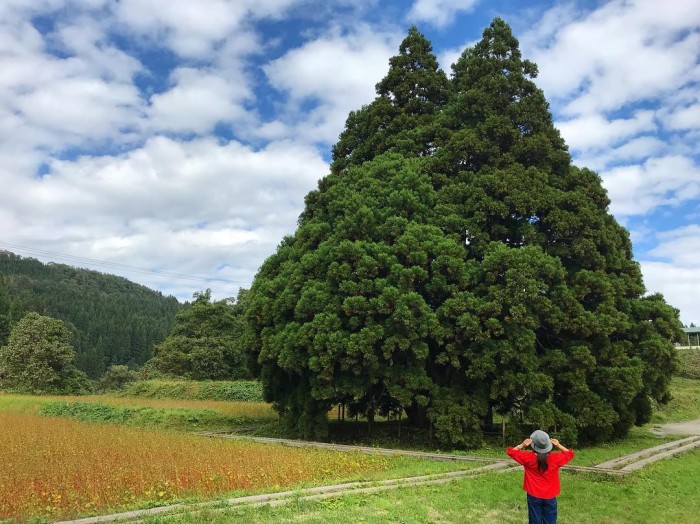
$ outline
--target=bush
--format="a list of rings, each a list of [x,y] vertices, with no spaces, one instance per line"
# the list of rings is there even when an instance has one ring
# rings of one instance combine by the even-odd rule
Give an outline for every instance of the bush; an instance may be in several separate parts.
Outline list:
[[[261,384],[257,381],[248,380],[232,381],[205,381],[169,380],[140,380],[128,384],[122,391],[121,395],[151,398],[162,398],[186,400],[211,400],[228,401],[259,402],[263,401]]]
[[[99,380],[96,387],[99,392],[116,391],[124,388],[125,385],[136,380],[137,378],[137,373],[129,369],[128,366],[122,365],[112,365]]]

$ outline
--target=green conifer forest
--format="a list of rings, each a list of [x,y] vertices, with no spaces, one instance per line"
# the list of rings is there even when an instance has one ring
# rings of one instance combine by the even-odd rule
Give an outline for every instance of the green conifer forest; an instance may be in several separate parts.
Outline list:
[[[22,257],[5,251],[0,253],[0,346],[6,344],[11,329],[28,313],[32,312],[62,320],[72,334],[71,343],[76,352],[75,366],[92,378],[100,377],[111,365],[127,365],[136,369],[152,357],[154,344],[162,342],[171,331],[176,314],[184,307],[172,296],[168,297],[121,277],[54,263],[45,264],[35,259]]]

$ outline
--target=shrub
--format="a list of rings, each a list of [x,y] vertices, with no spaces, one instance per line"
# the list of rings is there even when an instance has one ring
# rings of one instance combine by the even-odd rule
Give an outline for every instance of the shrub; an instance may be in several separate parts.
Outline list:
[[[127,384],[136,380],[137,378],[137,373],[124,365],[112,365],[99,380],[97,384],[97,390],[101,392],[112,391],[116,391],[122,389]]]

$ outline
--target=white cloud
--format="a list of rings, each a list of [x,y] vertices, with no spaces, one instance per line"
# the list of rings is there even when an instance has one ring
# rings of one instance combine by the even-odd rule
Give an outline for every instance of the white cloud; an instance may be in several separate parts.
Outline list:
[[[9,217],[3,224],[3,240],[20,244],[37,244],[56,251],[145,267],[162,267],[196,275],[217,273],[217,266],[225,262],[248,286],[255,271],[284,235],[292,233],[305,196],[327,172],[327,165],[314,148],[292,142],[275,142],[258,151],[237,142],[222,144],[212,137],[183,143],[159,136],[149,140],[143,147],[118,156],[86,157],[71,161],[53,161],[49,174],[40,179],[26,177],[18,179],[12,197],[0,196],[0,207]],[[203,284],[195,282],[177,293],[186,297]]]
[[[217,123],[240,120],[246,117],[247,112],[241,105],[250,95],[250,91],[245,83],[229,82],[226,78],[214,71],[191,68],[178,68],[170,75],[175,87],[165,92],[151,97],[151,106],[149,110],[149,125],[152,129],[165,131],[203,133],[212,131]]]
[[[388,60],[394,54],[401,36],[393,33],[382,33],[362,24],[349,34],[343,34],[337,27],[325,35],[288,52],[280,58],[263,67],[271,85],[289,96],[286,118],[294,126],[289,129],[296,134],[300,133],[314,141],[333,143],[342,129],[348,113],[372,101],[376,95],[374,85],[388,72]],[[303,104],[316,104],[310,112]],[[279,131],[279,125],[274,130]]]
[[[655,130],[654,111],[638,111],[630,118],[621,118],[612,120],[606,119],[603,115],[595,113],[577,117],[569,120],[554,123],[560,130],[568,145],[574,150],[585,151],[591,149],[607,148],[615,145],[626,139],[633,137],[641,133]]]
[[[645,284],[649,292],[662,292],[667,302],[672,306],[680,310],[680,319],[686,324],[693,322],[697,325],[700,321],[700,305],[697,299],[700,294],[700,266],[696,264],[689,266],[682,266],[674,262],[670,263],[642,260],[641,266]]]
[[[123,129],[135,125],[139,103],[138,91],[134,86],[125,84],[110,84],[95,78],[85,77],[68,77],[53,80],[50,84],[38,86],[31,92],[19,97],[13,109],[22,113],[27,125],[62,134],[64,140],[73,135],[78,140],[106,139],[120,134]]]
[[[129,55],[111,43],[107,35],[109,28],[106,20],[98,21],[86,15],[82,15],[60,23],[55,32],[47,38],[47,43],[55,45],[63,52],[73,56],[82,67],[82,72],[89,72],[109,81],[131,82],[135,74],[144,71],[143,66],[137,59]]]
[[[470,12],[480,0],[416,0],[407,15],[407,19],[411,21],[423,21],[428,22],[437,26],[443,26],[452,21],[456,13],[464,11]]]
[[[182,57],[209,60],[219,46],[235,33],[249,31],[245,24],[248,18],[278,18],[290,7],[301,0],[199,0],[195,2],[190,0],[168,0],[166,8],[161,0],[121,0],[114,8],[117,19],[128,28],[150,41],[166,46]]]
[[[56,31],[47,35],[40,34],[29,21],[31,14],[16,10],[6,13],[7,17],[0,19],[0,60],[3,64],[3,73],[0,79],[0,132],[4,137],[0,149],[22,155],[33,155],[36,150],[55,152],[74,146],[103,141],[125,142],[131,140],[130,133],[139,126],[143,102],[131,79],[142,67],[139,61],[129,56],[105,40],[103,24],[80,15],[66,22],[57,21]]]
[[[667,156],[659,158],[650,158],[644,164],[615,167],[601,173],[604,185],[608,191],[612,202],[611,210],[614,214],[623,216],[642,215],[660,206],[667,205],[675,205],[700,197],[700,167],[692,159],[682,156]]]
[[[188,221],[197,222],[238,218],[248,223],[259,222],[291,212],[294,219],[300,211],[304,196],[325,173],[326,165],[314,149],[289,142],[273,143],[258,152],[237,142],[221,145],[215,138],[205,138],[189,142],[180,142],[163,137],[156,137],[148,141],[143,147],[116,157],[87,157],[72,161],[53,161],[49,174],[39,181],[34,181],[22,201],[29,208],[35,204],[39,208],[37,215],[51,215],[63,208],[61,215],[67,223],[89,221],[90,216],[112,217],[125,223],[143,217],[178,220],[186,209]],[[274,213],[267,218],[260,212],[270,200],[278,204]],[[290,212],[290,201],[295,203]]]
[[[680,0],[665,4],[662,9],[655,0],[639,0],[632,2],[617,0],[606,3],[581,19],[561,26],[553,38],[545,39],[541,46],[533,46],[533,60],[540,65],[540,82],[547,94],[562,103],[565,114],[574,115],[612,110],[633,102],[662,96],[700,78],[697,56],[700,45],[700,13],[694,0]],[[538,42],[536,28],[533,35],[528,36],[528,42]]]
[[[700,250],[700,226],[693,224],[658,234],[659,243],[653,250],[648,253],[650,260],[643,260],[641,264],[647,288],[652,292],[662,290],[668,302],[675,307],[680,309],[682,319],[686,324],[692,322],[700,325],[700,303],[697,299],[700,294],[700,259],[697,255]]]
[[[697,149],[692,147],[688,136],[679,136],[695,128],[698,81],[700,81],[700,11],[693,0],[680,0],[662,5],[653,0],[612,0],[586,11],[579,10],[583,3],[556,6],[544,13],[542,20],[522,38],[526,56],[538,64],[540,72],[537,82],[552,103],[557,122],[578,163],[601,171],[612,200],[611,208],[620,218],[652,213],[660,206],[674,205],[697,197],[698,176]]]
[[[577,165],[584,166],[590,169],[598,171],[603,170],[612,165],[618,166],[623,165],[628,165],[632,163],[640,163],[652,157],[657,157],[664,154],[669,148],[667,143],[653,136],[644,135],[624,142],[615,148],[608,147],[603,150],[589,150],[584,153],[578,153],[574,155],[574,160]]]
[[[162,40],[171,48],[181,56],[197,58],[206,57],[217,43],[221,41],[242,22],[248,7],[242,2],[229,2],[225,0],[205,0],[194,2],[187,0],[169,0],[166,9],[160,0],[122,0],[114,8],[118,20],[133,30],[155,41]]]
[[[676,108],[663,117],[663,121],[666,127],[673,130],[677,130],[700,129],[700,103],[696,103],[689,106]]]
[[[658,233],[659,244],[648,253],[655,258],[668,260],[672,260],[673,262],[686,267],[696,266],[700,269],[700,259],[697,255],[700,251],[700,225],[695,224],[691,224],[672,230]]]

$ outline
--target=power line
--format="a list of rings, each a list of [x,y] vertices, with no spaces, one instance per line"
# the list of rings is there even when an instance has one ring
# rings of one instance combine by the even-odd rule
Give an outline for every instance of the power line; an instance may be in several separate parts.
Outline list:
[[[244,282],[218,278],[214,278],[190,275],[174,272],[142,267],[90,258],[77,256],[64,253],[51,251],[14,244],[0,241],[0,247],[5,247],[13,249],[18,249],[33,254],[62,259],[89,265],[103,267],[109,269],[117,269],[139,273],[161,276],[182,280],[198,281],[203,282],[218,282],[234,284],[241,284]]]

